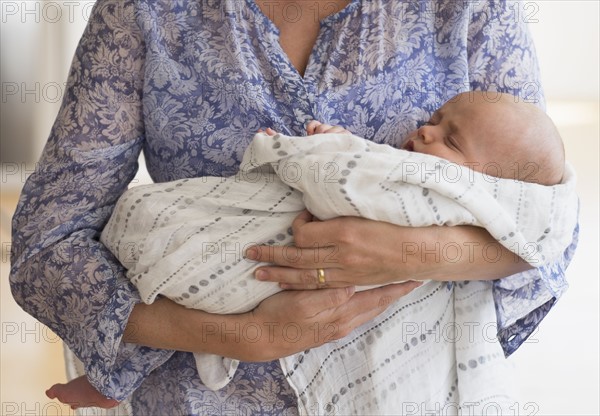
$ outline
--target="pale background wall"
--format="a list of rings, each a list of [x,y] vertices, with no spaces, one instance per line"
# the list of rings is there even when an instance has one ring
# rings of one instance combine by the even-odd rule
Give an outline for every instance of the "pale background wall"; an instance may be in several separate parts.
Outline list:
[[[522,18],[527,19],[536,41],[548,103],[548,111],[564,137],[568,158],[578,170],[581,205],[581,238],[578,251],[568,272],[571,288],[550,314],[530,341],[510,358],[517,368],[520,388],[519,402],[513,414],[599,414],[599,293],[598,244],[599,72],[599,1],[527,1],[522,4]],[[8,282],[9,219],[28,167],[23,162],[32,162],[38,157],[57,111],[71,57],[94,1],[0,1],[1,76],[2,82],[0,133],[2,167],[1,218],[1,237],[2,245],[0,314],[2,329],[0,347],[1,362],[0,415],[38,414],[72,414],[69,410],[46,399],[42,391],[53,382],[64,380],[60,342],[53,334],[19,309],[11,298]]]

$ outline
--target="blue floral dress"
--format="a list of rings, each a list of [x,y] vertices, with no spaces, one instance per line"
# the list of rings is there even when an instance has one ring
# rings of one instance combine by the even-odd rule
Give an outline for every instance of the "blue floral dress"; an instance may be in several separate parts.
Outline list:
[[[215,393],[205,388],[199,380],[192,354],[144,347],[120,342],[129,314],[140,297],[124,275],[124,269],[97,239],[117,200],[136,173],[138,156],[143,151],[151,177],[158,182],[208,175],[234,175],[247,145],[257,129],[269,126],[288,135],[303,135],[305,123],[313,119],[344,126],[353,133],[379,143],[396,144],[454,94],[471,89],[504,91],[543,105],[536,59],[520,5],[507,2],[489,2],[357,0],[323,20],[304,77],[297,72],[278,43],[278,30],[251,0],[98,0],[76,53],[69,75],[67,92],[36,170],[26,182],[13,222],[13,243],[11,281],[14,297],[22,307],[57,333],[84,364],[89,379],[103,394],[121,400],[130,398],[134,414],[295,414],[297,398],[284,379],[278,363],[242,363],[232,383]],[[498,339],[507,356],[525,341],[567,287],[564,272],[576,245],[578,231],[574,229],[573,244],[565,250],[564,260],[494,282],[493,292],[498,326]]]

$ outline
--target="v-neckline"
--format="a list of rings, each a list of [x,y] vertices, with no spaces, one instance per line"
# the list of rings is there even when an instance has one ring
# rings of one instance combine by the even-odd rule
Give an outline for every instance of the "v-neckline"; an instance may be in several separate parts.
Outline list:
[[[255,0],[245,0],[249,7],[261,21],[273,36],[280,53],[289,68],[300,80],[303,83],[307,81],[310,70],[315,54],[318,49],[323,32],[323,28],[342,19],[352,12],[361,0],[352,0],[342,9],[326,17],[319,22],[320,26],[318,35],[311,49],[303,76],[294,65],[286,51],[282,48],[280,41],[280,30],[276,25],[261,9]]]

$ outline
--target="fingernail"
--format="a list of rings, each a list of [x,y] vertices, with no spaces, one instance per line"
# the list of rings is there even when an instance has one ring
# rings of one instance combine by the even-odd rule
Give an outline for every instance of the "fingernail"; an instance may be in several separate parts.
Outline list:
[[[263,280],[267,278],[267,273],[263,270],[259,270],[255,272],[255,278],[258,280]]]
[[[251,260],[256,260],[258,257],[258,250],[255,248],[250,248],[246,250],[244,257]]]
[[[346,287],[346,291],[348,296],[352,296],[353,295],[355,291],[355,287],[353,286],[348,286],[350,287]]]

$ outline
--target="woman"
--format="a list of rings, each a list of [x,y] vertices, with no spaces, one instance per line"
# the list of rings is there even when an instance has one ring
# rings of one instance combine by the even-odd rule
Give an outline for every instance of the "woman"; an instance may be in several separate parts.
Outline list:
[[[283,292],[268,299],[250,314],[219,316],[184,309],[164,299],[142,306],[119,266],[97,239],[116,201],[134,175],[138,154],[143,148],[148,168],[155,182],[206,175],[230,175],[236,172],[242,153],[255,131],[267,125],[287,134],[303,135],[305,121],[316,119],[346,127],[360,136],[394,145],[447,98],[467,89],[496,89],[542,102],[532,43],[513,4],[440,2],[338,1],[325,3],[242,1],[110,1],[97,3],[75,57],[69,79],[69,89],[37,170],[27,182],[14,221],[12,285],[15,298],[29,312],[56,331],[83,362],[91,383],[109,398],[121,400],[131,395],[133,414],[278,414],[300,410],[315,412],[333,411],[338,404],[352,405],[345,394],[322,402],[296,397],[275,359],[354,334],[363,323],[398,320],[397,311],[426,296],[415,291],[403,298],[412,287],[399,285],[354,294],[348,285],[385,283],[410,278],[443,280],[500,279],[528,268],[501,249],[491,262],[485,248],[494,241],[483,231],[467,227],[411,229],[355,218],[343,218],[317,223],[298,218],[294,237],[299,249],[261,248],[253,258],[277,264],[264,270],[272,279],[308,289],[324,274],[331,289]],[[514,351],[534,329],[566,287],[563,274],[574,246],[566,250],[564,260],[493,282],[499,342],[507,355]],[[429,365],[418,370],[407,362],[396,364],[402,376],[423,370],[434,404],[455,393],[461,369],[456,342],[438,343],[435,356],[419,343],[408,348],[416,356],[428,356]],[[226,388],[213,393],[200,384],[191,354],[184,351],[210,352],[246,361]],[[452,303],[452,286],[438,285],[429,291],[439,297],[430,306]],[[434,247],[469,246],[468,254],[447,260]],[[265,335],[258,340],[239,335],[247,323],[262,325]],[[364,412],[384,413],[391,395],[377,399]],[[279,329],[290,323],[298,324],[300,336],[292,339]],[[473,394],[461,384],[461,402]],[[317,356],[332,345],[311,349]],[[335,267],[326,258],[335,253]],[[488,318],[479,312],[479,323]]]

